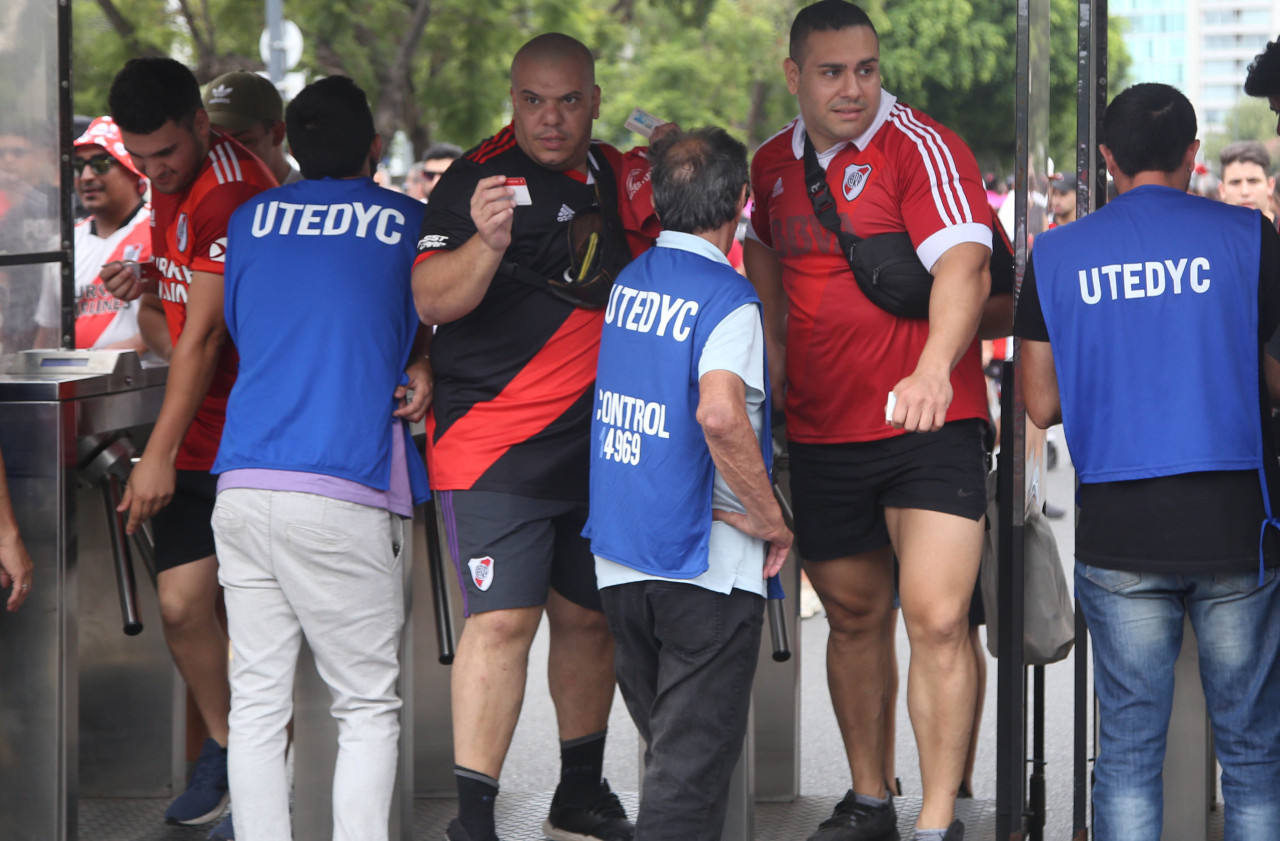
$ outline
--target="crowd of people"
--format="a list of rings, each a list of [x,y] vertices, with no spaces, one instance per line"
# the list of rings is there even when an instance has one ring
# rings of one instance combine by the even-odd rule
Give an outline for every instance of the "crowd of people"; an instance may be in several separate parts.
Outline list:
[[[1219,203],[1188,194],[1199,147],[1191,104],[1169,85],[1133,85],[1107,107],[1099,138],[1118,196],[1100,211],[1076,221],[1074,176],[1053,182],[1016,311],[992,253],[1010,253],[974,156],[960,137],[881,87],[880,39],[867,13],[845,0],[820,0],[794,17],[783,74],[799,115],[753,154],[721,128],[659,127],[648,146],[624,152],[591,138],[601,99],[591,50],[566,34],[539,34],[511,58],[511,124],[468,149],[432,145],[396,192],[378,184],[382,147],[364,91],[341,75],[313,82],[287,105],[256,73],[231,72],[205,85],[174,59],[134,58],[114,77],[105,114],[75,140],[76,191],[88,214],[75,228],[75,337],[63,337],[56,279],[48,281],[31,321],[39,344],[131,348],[169,361],[165,401],[121,503],[130,532],[152,522],[163,633],[208,733],[187,788],[165,810],[170,823],[213,826],[209,838],[274,841],[292,837],[286,757],[297,651],[305,638],[332,693],[338,735],[333,838],[386,840],[398,749],[408,518],[430,494],[441,511],[467,614],[451,673],[457,810],[446,841],[495,841],[500,776],[522,706],[531,643],[544,615],[550,628],[549,676],[562,769],[542,831],[552,841],[717,841],[725,821],[731,773],[743,748],[765,603],[789,554],[798,554],[828,616],[827,677],[851,786],[807,841],[898,839],[892,759],[898,609],[911,646],[906,692],[923,785],[914,841],[963,840],[955,799],[972,793],[972,737],[983,684],[971,604],[984,536],[991,434],[980,340],[1014,333],[1023,340],[1023,390],[1032,422],[1063,425],[1080,481],[1075,585],[1091,632],[1101,734],[1092,809],[1097,839],[1159,839],[1163,747],[1184,613],[1194,624],[1222,776],[1227,841],[1271,837],[1280,816],[1280,589],[1272,489],[1280,487],[1266,385],[1280,369],[1263,351],[1280,324],[1280,240],[1269,204],[1275,183],[1261,143],[1223,149]],[[603,775],[607,723],[616,685],[645,744],[642,795],[633,821]],[[15,611],[32,587],[32,569],[0,483],[0,581]],[[785,422],[795,533],[775,497],[771,475],[775,416]],[[1280,108],[1280,46],[1272,44],[1251,69],[1246,91]],[[750,201],[740,272],[729,259]],[[416,449],[407,424],[425,420],[427,452]]]

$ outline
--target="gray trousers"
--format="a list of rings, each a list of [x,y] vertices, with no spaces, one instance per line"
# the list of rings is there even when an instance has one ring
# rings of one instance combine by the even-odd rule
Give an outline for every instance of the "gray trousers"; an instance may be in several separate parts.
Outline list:
[[[647,581],[602,588],[601,597],[609,627],[616,641],[615,668],[622,695],[646,747],[644,779],[634,841],[719,841],[724,824],[731,776],[742,749],[762,629],[764,599],[738,589],[725,596],[687,583]]]

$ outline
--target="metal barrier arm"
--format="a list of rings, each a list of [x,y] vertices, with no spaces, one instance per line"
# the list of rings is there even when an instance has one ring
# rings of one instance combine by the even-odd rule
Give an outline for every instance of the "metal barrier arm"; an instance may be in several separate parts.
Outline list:
[[[124,633],[130,636],[140,634],[143,629],[137,597],[137,588],[129,540],[126,535],[125,516],[116,510],[121,498],[121,487],[129,475],[136,451],[129,438],[117,435],[87,437],[79,442],[79,467],[84,480],[100,489],[111,548]],[[149,573],[153,568],[152,560],[148,566]]]
[[[101,489],[111,544],[124,631],[125,635],[134,636],[141,633],[143,629],[138,606],[136,582],[129,542],[125,535],[125,519],[123,514],[116,510],[120,500],[120,480],[114,473],[108,472],[100,478],[98,484]]]
[[[425,502],[424,509],[428,555],[433,595],[433,606],[438,646],[438,662],[442,665],[451,665],[455,655],[455,642],[452,613],[450,605],[438,524],[434,498]]]
[[[773,649],[772,658],[775,662],[786,662],[792,657],[785,611],[785,597],[776,599],[766,599],[767,612]],[[780,487],[776,483],[772,486],[775,498],[779,505],[785,525],[794,533],[794,519],[792,510]]]

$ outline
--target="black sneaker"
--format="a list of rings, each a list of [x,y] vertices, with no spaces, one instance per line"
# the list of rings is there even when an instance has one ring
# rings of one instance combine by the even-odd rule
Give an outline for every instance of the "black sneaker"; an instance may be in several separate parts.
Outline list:
[[[445,835],[445,841],[498,841],[496,834],[487,838],[473,838],[457,818],[453,818],[448,826]]]
[[[949,826],[944,836],[943,841],[963,841],[965,828],[963,823],[956,818]]]
[[[618,797],[611,790],[607,781],[602,779],[599,791],[586,806],[569,805],[561,802],[559,788],[552,800],[549,814],[542,827],[544,835],[553,841],[632,841],[635,825],[629,821]]]
[[[897,831],[897,818],[891,795],[884,805],[872,806],[857,802],[854,791],[850,790],[845,797],[835,808],[831,817],[821,823],[818,830],[806,841],[899,841],[900,836]]]

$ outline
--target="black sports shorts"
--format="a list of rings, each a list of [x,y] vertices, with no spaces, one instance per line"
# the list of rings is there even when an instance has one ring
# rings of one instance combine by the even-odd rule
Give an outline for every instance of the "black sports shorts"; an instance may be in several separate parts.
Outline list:
[[[797,549],[805,561],[822,561],[850,556],[882,548],[890,543],[884,516],[884,507],[931,510],[979,521],[986,509],[986,455],[983,440],[987,425],[982,418],[950,422],[936,432],[907,434],[877,441],[833,444],[807,444],[788,442]]]
[[[499,492],[471,490],[435,491],[435,498],[442,512],[449,545],[464,597],[464,614],[545,605],[551,588],[576,605],[597,611],[602,610],[589,541],[581,536],[587,515],[587,503],[578,501],[546,500]]]
[[[215,542],[211,524],[217,489],[217,477],[205,471],[177,470],[174,495],[169,504],[151,518],[155,547],[155,560],[157,573],[216,554]]]

